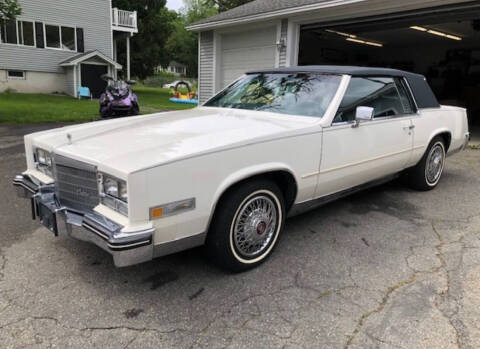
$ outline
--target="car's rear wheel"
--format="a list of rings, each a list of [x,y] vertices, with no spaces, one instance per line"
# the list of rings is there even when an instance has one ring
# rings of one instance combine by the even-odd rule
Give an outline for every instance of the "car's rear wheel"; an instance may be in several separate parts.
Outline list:
[[[420,162],[408,172],[408,181],[410,186],[415,189],[425,191],[434,189],[438,184],[443,173],[446,155],[445,142],[443,138],[437,135],[431,142]]]
[[[227,193],[218,204],[207,239],[207,249],[210,257],[220,266],[234,272],[238,272],[250,269],[259,265],[269,257],[275,247],[284,224],[285,216],[285,207],[283,195],[276,184],[267,180],[260,179],[244,183],[234,188]]]

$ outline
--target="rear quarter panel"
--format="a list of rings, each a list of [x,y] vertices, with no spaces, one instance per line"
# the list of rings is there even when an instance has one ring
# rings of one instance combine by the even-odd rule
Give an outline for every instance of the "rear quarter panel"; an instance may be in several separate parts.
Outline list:
[[[468,131],[468,123],[465,109],[456,107],[446,106],[442,106],[439,108],[425,109],[421,109],[416,117],[413,118],[414,132],[414,138],[413,151],[409,166],[414,166],[420,161],[429,144],[434,137],[442,133],[449,133],[451,136],[451,143],[448,152],[450,153],[462,147],[465,139],[465,135]]]

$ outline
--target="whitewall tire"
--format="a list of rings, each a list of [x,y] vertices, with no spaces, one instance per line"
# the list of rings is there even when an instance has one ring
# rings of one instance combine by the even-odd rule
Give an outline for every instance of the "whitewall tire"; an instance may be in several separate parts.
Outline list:
[[[207,236],[207,247],[210,257],[220,266],[231,271],[238,272],[253,268],[265,261],[271,254],[276,245],[284,224],[285,214],[285,206],[282,193],[276,184],[268,180],[259,179],[243,183],[228,191],[218,204],[213,220],[211,228]]]

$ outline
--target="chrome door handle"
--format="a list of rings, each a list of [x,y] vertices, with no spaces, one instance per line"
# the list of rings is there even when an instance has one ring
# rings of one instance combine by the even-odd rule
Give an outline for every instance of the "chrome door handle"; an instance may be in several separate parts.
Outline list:
[[[413,130],[415,127],[415,125],[412,125],[408,126],[402,128],[405,130]]]

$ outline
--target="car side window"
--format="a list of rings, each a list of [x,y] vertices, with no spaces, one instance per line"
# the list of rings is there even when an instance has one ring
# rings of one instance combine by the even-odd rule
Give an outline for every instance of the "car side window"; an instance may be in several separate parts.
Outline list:
[[[346,91],[333,122],[337,123],[354,121],[357,107],[362,106],[370,107],[374,109],[374,118],[389,117],[413,113],[413,109],[406,86],[402,85],[402,79],[387,77],[352,77]]]
[[[416,108],[414,102],[410,93],[409,93],[407,84],[404,78],[395,78],[395,82],[400,96],[400,98],[404,111],[405,114],[412,114],[416,112]]]

